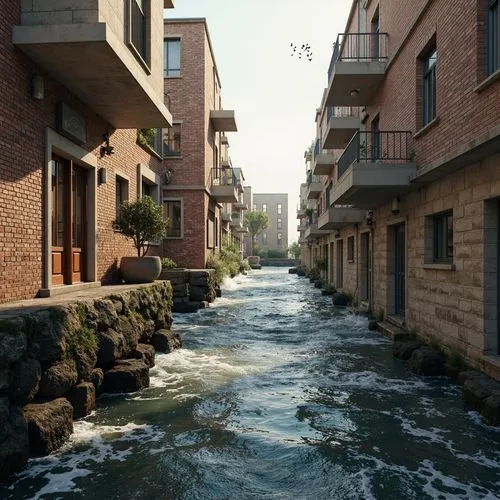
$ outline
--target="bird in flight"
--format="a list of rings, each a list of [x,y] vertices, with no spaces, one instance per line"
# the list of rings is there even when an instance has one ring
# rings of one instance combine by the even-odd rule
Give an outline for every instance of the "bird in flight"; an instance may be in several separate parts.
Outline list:
[[[304,58],[311,62],[312,60],[313,53],[309,44],[305,43],[298,45],[291,42],[290,44],[291,54],[290,54],[292,57],[297,56],[299,60],[300,59]]]

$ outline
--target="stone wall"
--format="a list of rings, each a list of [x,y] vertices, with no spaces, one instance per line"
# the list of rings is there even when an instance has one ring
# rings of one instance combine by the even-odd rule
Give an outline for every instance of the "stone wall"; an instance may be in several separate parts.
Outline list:
[[[22,468],[30,455],[44,455],[53,451],[63,444],[72,432],[72,419],[85,416],[94,409],[96,396],[103,392],[132,392],[149,386],[149,368],[154,365],[154,349],[168,352],[181,346],[179,337],[170,330],[172,323],[172,288],[168,280],[96,298],[66,304],[33,308],[30,312],[0,318],[0,479]]]

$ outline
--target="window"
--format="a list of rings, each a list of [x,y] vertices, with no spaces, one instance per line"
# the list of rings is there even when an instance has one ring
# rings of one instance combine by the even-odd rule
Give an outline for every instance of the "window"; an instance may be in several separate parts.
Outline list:
[[[436,75],[437,55],[437,51],[434,47],[423,60],[424,65],[423,82],[423,126],[424,126],[431,122],[436,116]]]
[[[438,263],[453,263],[453,217],[452,212],[446,212],[441,214],[435,215],[432,217],[433,231],[433,262]]]
[[[252,211],[256,211],[257,210],[257,206],[258,205],[254,204],[252,206]]]
[[[129,23],[129,45],[133,47],[134,51],[144,63],[148,64],[147,35],[147,0],[129,0],[129,14],[130,18]]]
[[[277,233],[277,244],[278,246],[282,246],[282,233]]]
[[[336,265],[337,263],[336,270],[336,288],[342,288],[343,286],[344,269],[343,264],[343,240],[338,240],[336,244],[336,260],[337,258]]]
[[[164,129],[163,140],[163,157],[180,156],[181,154],[181,123],[174,123],[171,128]]]
[[[347,261],[351,263],[355,261],[354,252],[354,243],[355,241],[354,236],[351,236],[347,238]]]
[[[488,38],[487,42],[488,52],[488,75],[492,74],[496,71],[500,69],[500,10],[499,8],[500,0],[489,0],[488,5]]]
[[[277,206],[277,212],[278,214],[282,214],[282,206],[283,205],[279,204]]]
[[[264,204],[262,206],[262,212],[267,212],[267,206],[268,205]]]
[[[128,180],[124,178],[117,175],[116,177],[115,184],[116,193],[115,200],[116,207],[115,208],[116,218],[120,217],[119,216],[120,210],[120,205],[129,199],[129,184]]]
[[[277,229],[282,229],[282,220],[283,219],[279,218],[277,220]]]
[[[262,236],[262,242],[265,246],[267,243],[267,233],[263,233]]]
[[[164,217],[168,219],[168,224],[167,229],[166,238],[183,238],[183,213],[182,200],[178,199],[176,200],[164,200]]]
[[[179,38],[174,38],[170,39],[164,39],[164,77],[176,77],[180,76],[180,58],[181,60],[180,52],[181,46]]]

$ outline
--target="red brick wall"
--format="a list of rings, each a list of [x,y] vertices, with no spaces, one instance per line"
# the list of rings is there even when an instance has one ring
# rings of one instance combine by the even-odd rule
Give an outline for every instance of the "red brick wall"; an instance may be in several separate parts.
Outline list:
[[[20,23],[20,3],[0,0],[1,15],[0,20],[0,66],[2,75],[0,80],[0,302],[33,297],[42,286],[44,262],[47,257],[42,250],[45,236],[43,207],[45,202],[43,192],[43,172],[45,161],[45,131],[47,127],[56,128],[56,102],[64,101],[85,118],[87,126],[87,143],[82,147],[98,157],[98,167],[108,167],[108,183],[97,187],[97,228],[98,252],[97,277],[106,281],[112,280],[114,263],[124,255],[135,255],[132,246],[112,230],[112,222],[115,217],[115,168],[130,176],[130,198],[135,199],[137,191],[137,165],[140,161],[159,173],[162,168],[160,162],[136,144],[136,130],[121,130],[112,132],[110,142],[116,152],[112,156],[100,158],[101,135],[112,127],[81,102],[66,88],[50,77],[43,69],[38,67],[20,51],[12,45],[12,26]],[[30,87],[31,75],[36,71],[44,78],[45,98],[39,101],[30,98]]]

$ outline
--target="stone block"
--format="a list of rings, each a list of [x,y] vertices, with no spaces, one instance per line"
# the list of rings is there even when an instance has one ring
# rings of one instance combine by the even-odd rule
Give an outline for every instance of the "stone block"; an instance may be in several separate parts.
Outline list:
[[[179,335],[171,330],[162,329],[157,331],[154,335],[152,340],[152,344],[156,351],[163,352],[171,352],[175,350],[180,348],[182,345]]]
[[[350,301],[349,297],[345,294],[341,292],[335,292],[332,296],[332,302],[334,306],[339,306],[344,307],[348,306]]]
[[[202,286],[197,286],[191,285],[190,288],[189,297],[190,301],[200,301],[205,300],[205,297],[207,292],[207,288]]]
[[[152,345],[144,344],[138,344],[138,345],[134,354],[134,358],[141,360],[150,368],[155,365],[155,349]]]
[[[99,347],[97,363],[97,367],[107,367],[113,364],[124,355],[126,348],[123,336],[111,328],[104,332],[99,333]]]
[[[23,406],[33,399],[38,391],[41,378],[41,366],[39,361],[29,358],[20,361],[14,365],[11,374],[12,379],[9,393],[12,402],[20,406]]]
[[[20,360],[26,352],[27,348],[27,342],[26,335],[21,331],[4,331],[0,324],[0,366],[7,366]]]
[[[68,360],[60,361],[55,363],[45,370],[42,371],[42,375],[40,380],[39,389],[37,395],[43,398],[57,398],[67,393],[73,385],[75,385],[78,379],[78,376],[74,360],[70,359]]]
[[[411,355],[409,362],[409,367],[411,371],[419,375],[432,376],[440,376],[445,374],[445,357],[438,351],[429,347],[421,347],[421,348],[414,350]]]
[[[145,388],[149,387],[149,368],[143,361],[136,359],[118,361],[116,365],[105,373],[104,378],[103,393],[129,393],[138,391]]]
[[[462,396],[464,403],[479,411],[481,410],[484,400],[496,392],[500,392],[500,383],[486,376],[482,377],[468,378],[463,385],[463,391]]]
[[[477,378],[487,378],[487,376],[483,373],[479,371],[473,370],[466,370],[468,371],[463,371],[458,374],[456,379],[458,384],[462,386],[463,386],[466,381],[470,379]]]
[[[28,426],[29,446],[31,454],[35,456],[45,456],[55,451],[66,442],[73,431],[73,408],[67,399],[63,398],[59,398],[45,403],[31,403],[24,407],[24,413]]]
[[[424,344],[418,340],[400,340],[394,342],[392,350],[393,356],[399,359],[406,361],[410,359],[414,351],[421,348]]]
[[[71,389],[68,395],[68,399],[73,408],[73,418],[75,419],[82,418],[90,414],[96,407],[96,390],[92,382],[82,382]]]
[[[104,371],[100,368],[94,368],[96,369],[92,370],[91,377],[91,381],[94,386],[96,393],[97,396],[101,394],[104,380]]]
[[[481,414],[487,421],[490,425],[494,425],[496,426],[500,425],[500,392],[494,392],[492,395],[484,399],[481,410]]]

